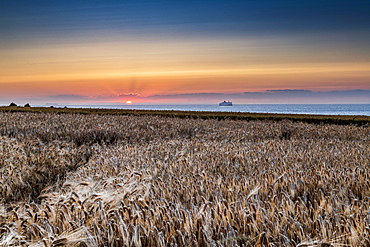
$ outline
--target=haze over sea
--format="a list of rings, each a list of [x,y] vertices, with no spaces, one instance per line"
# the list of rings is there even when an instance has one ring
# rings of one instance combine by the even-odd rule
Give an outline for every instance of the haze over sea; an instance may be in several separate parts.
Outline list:
[[[211,105],[199,104],[168,105],[148,104],[123,104],[121,105],[70,105],[67,107],[86,108],[96,108],[119,109],[155,110],[165,110],[188,111],[206,111],[239,112],[266,113],[300,114],[329,115],[359,115],[370,116],[370,104],[235,104],[232,106],[218,106],[218,104]],[[57,107],[65,107],[61,105],[54,105]]]

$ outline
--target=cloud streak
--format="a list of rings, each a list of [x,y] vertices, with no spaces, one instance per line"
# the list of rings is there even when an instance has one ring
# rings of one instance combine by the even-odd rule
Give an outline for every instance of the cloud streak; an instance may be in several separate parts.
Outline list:
[[[89,97],[83,95],[73,94],[58,94],[60,95],[56,95],[48,96],[48,98],[55,100],[64,100],[62,101],[66,100],[68,101],[81,100],[85,100],[89,98]]]
[[[326,98],[357,97],[362,97],[370,99],[370,90],[359,90],[361,89],[356,90],[336,91],[313,91],[309,90],[287,89],[282,90],[267,90],[264,92],[245,92],[243,93],[246,98],[261,99],[267,99],[278,98],[282,99],[287,98],[320,98],[324,99]]]
[[[92,103],[97,104],[101,103],[108,104],[123,103],[129,99],[135,103],[165,103],[169,104],[174,103],[197,104],[213,104],[225,100],[230,100],[237,104],[250,103],[301,103],[305,104],[320,103],[330,103],[334,104],[343,103],[357,103],[370,104],[370,90],[364,90],[360,89],[356,90],[332,91],[316,91],[296,89],[281,89],[279,90],[268,90],[260,92],[247,92],[226,94],[224,93],[200,93],[178,94],[160,94],[148,96],[142,96],[138,93],[123,93],[118,95],[104,96],[88,96],[73,94],[47,96],[47,99],[57,103],[72,104],[87,104]]]
[[[362,90],[360,89],[356,90],[334,91],[317,91],[294,89],[283,89],[281,90],[268,90],[261,92],[247,92],[230,94],[216,93],[207,93],[185,94],[154,95],[153,96],[146,97],[153,100],[179,100],[181,99],[195,102],[218,101],[227,99],[242,103],[370,103],[370,90]]]

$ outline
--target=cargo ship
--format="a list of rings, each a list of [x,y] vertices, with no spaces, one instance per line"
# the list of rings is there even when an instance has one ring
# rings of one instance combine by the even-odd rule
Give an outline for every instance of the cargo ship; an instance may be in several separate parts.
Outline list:
[[[220,103],[219,102],[219,106],[232,106],[232,102],[228,101],[224,101]]]

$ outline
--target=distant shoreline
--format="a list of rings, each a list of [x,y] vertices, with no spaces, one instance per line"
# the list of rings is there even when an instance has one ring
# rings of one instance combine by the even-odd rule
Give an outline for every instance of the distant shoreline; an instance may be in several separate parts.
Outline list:
[[[360,126],[370,125],[370,116],[346,115],[322,115],[300,114],[260,113],[239,112],[193,111],[161,110],[144,110],[122,109],[92,108],[71,108],[49,107],[31,107],[9,106],[0,106],[0,112],[24,112],[45,113],[68,114],[88,114],[111,115],[150,115],[171,117],[188,118],[213,119],[224,120],[228,119],[231,120],[274,120],[272,121],[288,120],[296,122],[304,122],[318,124],[332,124],[347,125],[352,124]]]

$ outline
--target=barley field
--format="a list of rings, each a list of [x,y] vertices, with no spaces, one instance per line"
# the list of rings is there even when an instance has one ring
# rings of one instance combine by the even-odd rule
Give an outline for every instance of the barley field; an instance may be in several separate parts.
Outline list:
[[[328,246],[370,246],[370,129],[368,125],[362,126],[324,124],[320,125],[300,122],[259,120],[250,121],[182,118],[142,115],[138,116],[65,114],[21,112],[0,112],[0,246],[167,246],[295,246],[299,247]]]

